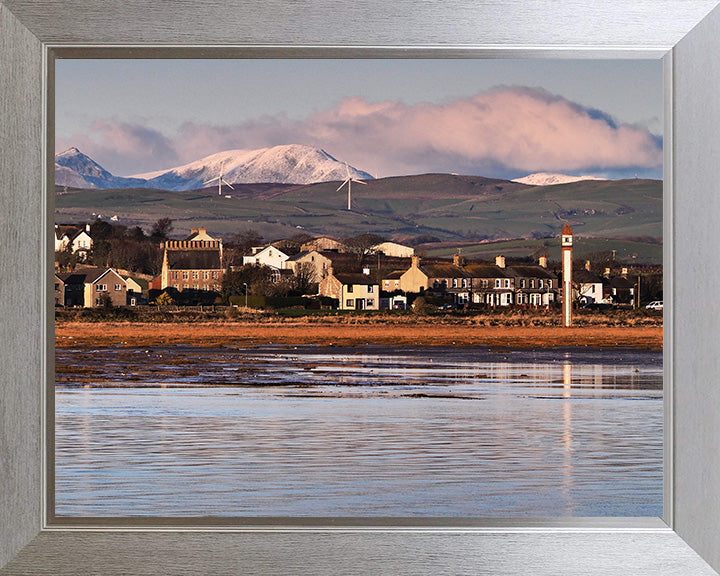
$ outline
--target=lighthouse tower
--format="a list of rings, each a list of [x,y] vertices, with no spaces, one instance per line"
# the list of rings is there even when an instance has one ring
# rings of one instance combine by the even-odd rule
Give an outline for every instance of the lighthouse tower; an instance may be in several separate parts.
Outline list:
[[[566,221],[561,233],[562,261],[563,295],[563,327],[569,327],[572,323],[572,247],[573,241],[572,230]]]

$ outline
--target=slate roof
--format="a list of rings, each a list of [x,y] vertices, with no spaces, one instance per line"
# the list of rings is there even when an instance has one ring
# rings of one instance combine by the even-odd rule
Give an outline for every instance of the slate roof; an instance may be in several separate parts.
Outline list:
[[[95,281],[109,270],[108,268],[87,267],[85,268],[79,268],[72,272],[58,274],[58,277],[64,281],[66,285],[75,284],[73,285],[91,283]]]
[[[602,279],[595,274],[583,268],[584,269],[574,270],[572,276],[573,281],[579,283],[583,284],[602,283]]]
[[[219,249],[202,249],[180,250],[173,249],[167,251],[168,268],[172,270],[219,270],[222,268]]]
[[[407,271],[405,270],[396,270],[384,275],[383,278],[389,280],[402,278],[400,277]]]
[[[337,278],[342,284],[347,285],[378,285],[369,275],[358,273],[341,273],[339,274],[334,274],[335,278]]]
[[[472,278],[508,278],[509,276],[506,271],[506,270],[498,266],[490,264],[469,264],[463,268],[469,273]]]
[[[453,264],[421,264],[419,268],[428,278],[470,278],[471,276],[467,271]]]
[[[634,283],[627,278],[622,276],[611,278],[610,282],[610,286],[613,288],[622,289],[629,289],[634,287]]]
[[[538,266],[517,266],[513,265],[506,269],[509,276],[529,278],[556,279],[556,275],[544,267]],[[572,274],[575,276],[575,272]]]

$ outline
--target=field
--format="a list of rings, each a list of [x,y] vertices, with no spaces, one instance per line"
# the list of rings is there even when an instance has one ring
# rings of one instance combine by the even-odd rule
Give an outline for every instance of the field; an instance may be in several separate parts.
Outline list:
[[[493,315],[456,316],[419,318],[411,315],[367,316],[348,315],[293,318],[280,318],[276,316],[260,316],[256,318],[245,315],[230,319],[198,315],[193,318],[166,318],[164,322],[142,320],[135,322],[112,321],[96,322],[67,319],[56,322],[55,335],[57,347],[78,347],[127,346],[132,347],[178,345],[203,346],[245,346],[271,343],[290,345],[308,344],[346,346],[355,346],[367,344],[413,346],[482,346],[520,348],[543,348],[568,346],[633,348],[662,350],[662,315],[628,311],[628,314],[610,315],[593,313],[577,315],[574,328],[560,327],[558,315],[513,313],[505,316]]]
[[[597,238],[647,238],[657,246],[662,237],[662,182],[653,180],[587,181],[555,186],[528,186],[501,180],[442,174],[377,179],[353,187],[353,211],[346,210],[346,194],[335,190],[339,183],[322,183],[305,186],[281,185],[239,185],[236,191],[228,190],[230,197],[218,196],[215,189],[181,192],[141,189],[71,191],[56,197],[56,222],[88,221],[100,214],[107,218],[117,216],[118,222],[129,226],[140,225],[148,229],[158,218],[173,218],[176,233],[181,234],[192,227],[205,226],[211,234],[226,236],[252,227],[268,239],[288,237],[299,232],[346,237],[364,233],[373,233],[405,241],[421,235],[432,236],[443,241],[461,241],[502,240],[518,238],[546,238],[557,234],[565,221],[569,221],[576,235]],[[631,250],[644,255],[644,250]]]

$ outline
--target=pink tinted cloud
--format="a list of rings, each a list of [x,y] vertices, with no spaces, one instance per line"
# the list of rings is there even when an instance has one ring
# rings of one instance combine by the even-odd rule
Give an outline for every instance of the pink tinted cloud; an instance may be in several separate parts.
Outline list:
[[[472,97],[441,104],[423,103],[411,105],[395,102],[372,103],[359,98],[345,99],[332,108],[315,114],[301,121],[292,121],[282,117],[264,118],[238,126],[221,128],[187,123],[182,130],[181,156],[193,159],[222,149],[237,148],[256,148],[291,143],[300,143],[320,147],[360,168],[385,175],[435,171],[471,171],[482,175],[482,170],[526,172],[551,171],[613,170],[632,167],[659,168],[662,162],[662,149],[656,138],[644,127],[625,124],[617,125],[609,117],[542,90],[519,87],[501,87]]]
[[[333,107],[300,120],[291,120],[284,116],[268,116],[234,126],[217,126],[188,122],[182,125],[172,140],[153,130],[115,121],[99,121],[94,127],[94,142],[104,153],[113,150],[129,163],[144,161],[135,173],[169,167],[173,161],[185,163],[222,150],[239,148],[252,149],[292,143],[305,144],[324,149],[337,158],[379,176],[437,171],[496,176],[505,173],[605,171],[632,168],[659,168],[662,164],[662,148],[657,139],[645,127],[616,123],[601,112],[587,109],[564,98],[539,89],[520,87],[500,87],[471,97],[439,104],[431,103],[369,102],[360,98],[346,98]],[[155,157],[153,165],[147,164],[150,157]]]
[[[122,122],[115,119],[99,119],[92,124],[88,133],[74,135],[68,138],[56,140],[56,151],[61,152],[73,145],[114,174],[123,176],[164,167],[172,167],[180,160],[172,142],[160,132],[137,123]]]

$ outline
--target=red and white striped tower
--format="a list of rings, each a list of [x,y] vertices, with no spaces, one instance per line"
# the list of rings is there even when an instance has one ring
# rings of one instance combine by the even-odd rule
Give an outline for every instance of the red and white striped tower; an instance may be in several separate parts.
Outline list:
[[[572,230],[566,221],[561,233],[562,259],[563,297],[563,327],[570,327],[572,323],[572,247],[573,241]]]

